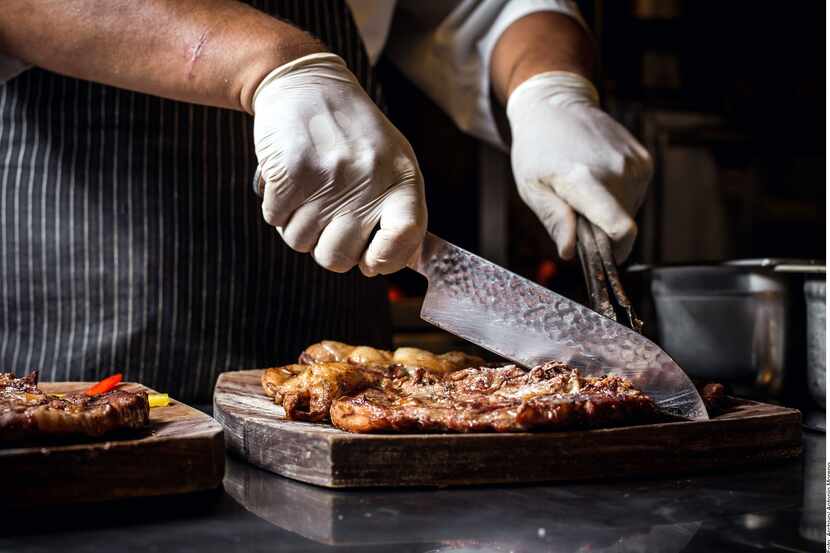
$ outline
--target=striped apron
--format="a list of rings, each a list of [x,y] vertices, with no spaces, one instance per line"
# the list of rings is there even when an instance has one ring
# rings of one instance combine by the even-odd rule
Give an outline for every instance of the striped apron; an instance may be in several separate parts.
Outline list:
[[[391,340],[385,281],[365,278],[356,270],[340,275],[320,269],[309,255],[293,253],[261,218],[260,204],[249,186],[257,163],[252,146],[252,119],[244,113],[177,102],[31,69],[0,87],[0,371],[24,372],[40,368],[43,380],[97,380],[115,371],[185,401],[209,402],[218,372],[292,362],[306,345],[325,338],[389,347]],[[377,103],[380,92],[350,12],[342,0],[255,0],[250,4],[315,34],[344,59]]]

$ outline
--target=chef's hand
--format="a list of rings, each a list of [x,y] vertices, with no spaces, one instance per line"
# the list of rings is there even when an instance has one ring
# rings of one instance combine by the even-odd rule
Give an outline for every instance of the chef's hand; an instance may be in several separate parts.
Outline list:
[[[555,242],[561,257],[569,259],[574,256],[576,241],[576,213],[580,213],[607,233],[613,242],[616,260],[621,263],[629,254],[638,230],[632,216],[641,205],[654,168],[648,153],[629,132],[598,107],[598,93],[588,80],[574,73],[554,71],[536,75],[519,85],[508,98],[507,111],[512,133],[512,167],[520,196],[540,219]]]
[[[402,269],[424,238],[427,218],[422,176],[410,144],[373,103],[340,57],[329,52],[305,56],[276,69],[263,80],[254,95],[254,141],[264,181],[262,212],[266,221],[275,227],[289,247],[300,252],[310,252],[318,264],[333,271],[344,272],[358,265],[365,275],[387,274]]]

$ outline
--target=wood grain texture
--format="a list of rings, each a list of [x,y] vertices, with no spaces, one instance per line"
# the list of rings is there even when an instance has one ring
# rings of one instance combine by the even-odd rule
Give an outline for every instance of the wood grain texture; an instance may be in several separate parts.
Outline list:
[[[14,505],[33,505],[99,501],[122,498],[183,493],[216,488],[221,484],[224,472],[224,444],[221,425],[208,415],[172,399],[169,406],[150,409],[150,426],[144,431],[94,442],[34,447],[0,449],[0,472],[15,477],[6,479],[0,493],[3,502],[9,501]],[[94,383],[84,382],[40,383],[42,389],[51,393],[64,393],[86,389]],[[146,389],[150,394],[154,391],[135,383],[126,383],[120,387],[127,390]]]
[[[439,486],[599,479],[691,473],[796,458],[801,450],[800,411],[751,401],[737,401],[725,413],[708,421],[673,422],[586,431],[497,434],[440,434],[366,435],[346,433],[327,425],[284,420],[284,411],[263,394],[260,384],[261,370],[228,372],[219,376],[214,395],[214,415],[225,429],[225,442],[230,451],[253,464],[286,477],[327,487],[404,486]]]

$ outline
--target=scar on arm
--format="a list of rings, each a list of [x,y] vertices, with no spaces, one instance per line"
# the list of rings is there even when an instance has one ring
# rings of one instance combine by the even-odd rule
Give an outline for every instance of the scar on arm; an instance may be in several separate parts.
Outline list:
[[[190,81],[194,76],[194,70],[196,63],[197,63],[210,34],[212,27],[204,30],[199,37],[196,43],[188,49],[187,77]]]

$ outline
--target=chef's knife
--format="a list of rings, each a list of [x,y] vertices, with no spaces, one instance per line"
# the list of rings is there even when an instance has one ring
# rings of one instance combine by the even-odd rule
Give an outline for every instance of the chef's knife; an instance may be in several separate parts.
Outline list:
[[[625,377],[654,400],[662,412],[690,419],[708,419],[705,407],[694,385],[678,365],[659,347],[638,333],[575,302],[454,245],[428,232],[420,250],[408,266],[428,278],[428,288],[421,310],[421,319],[525,367],[532,367],[550,360],[563,361],[580,369],[582,374],[598,376],[610,373]]]
[[[428,288],[421,310],[421,319],[527,368],[549,361],[563,361],[580,369],[582,374],[600,376],[610,373],[625,377],[654,400],[661,411],[685,418],[707,420],[708,415],[696,388],[678,365],[659,347],[638,333],[583,306],[427,232],[420,249],[408,266],[428,278]],[[252,183],[255,193],[262,197],[264,185],[258,166]]]

